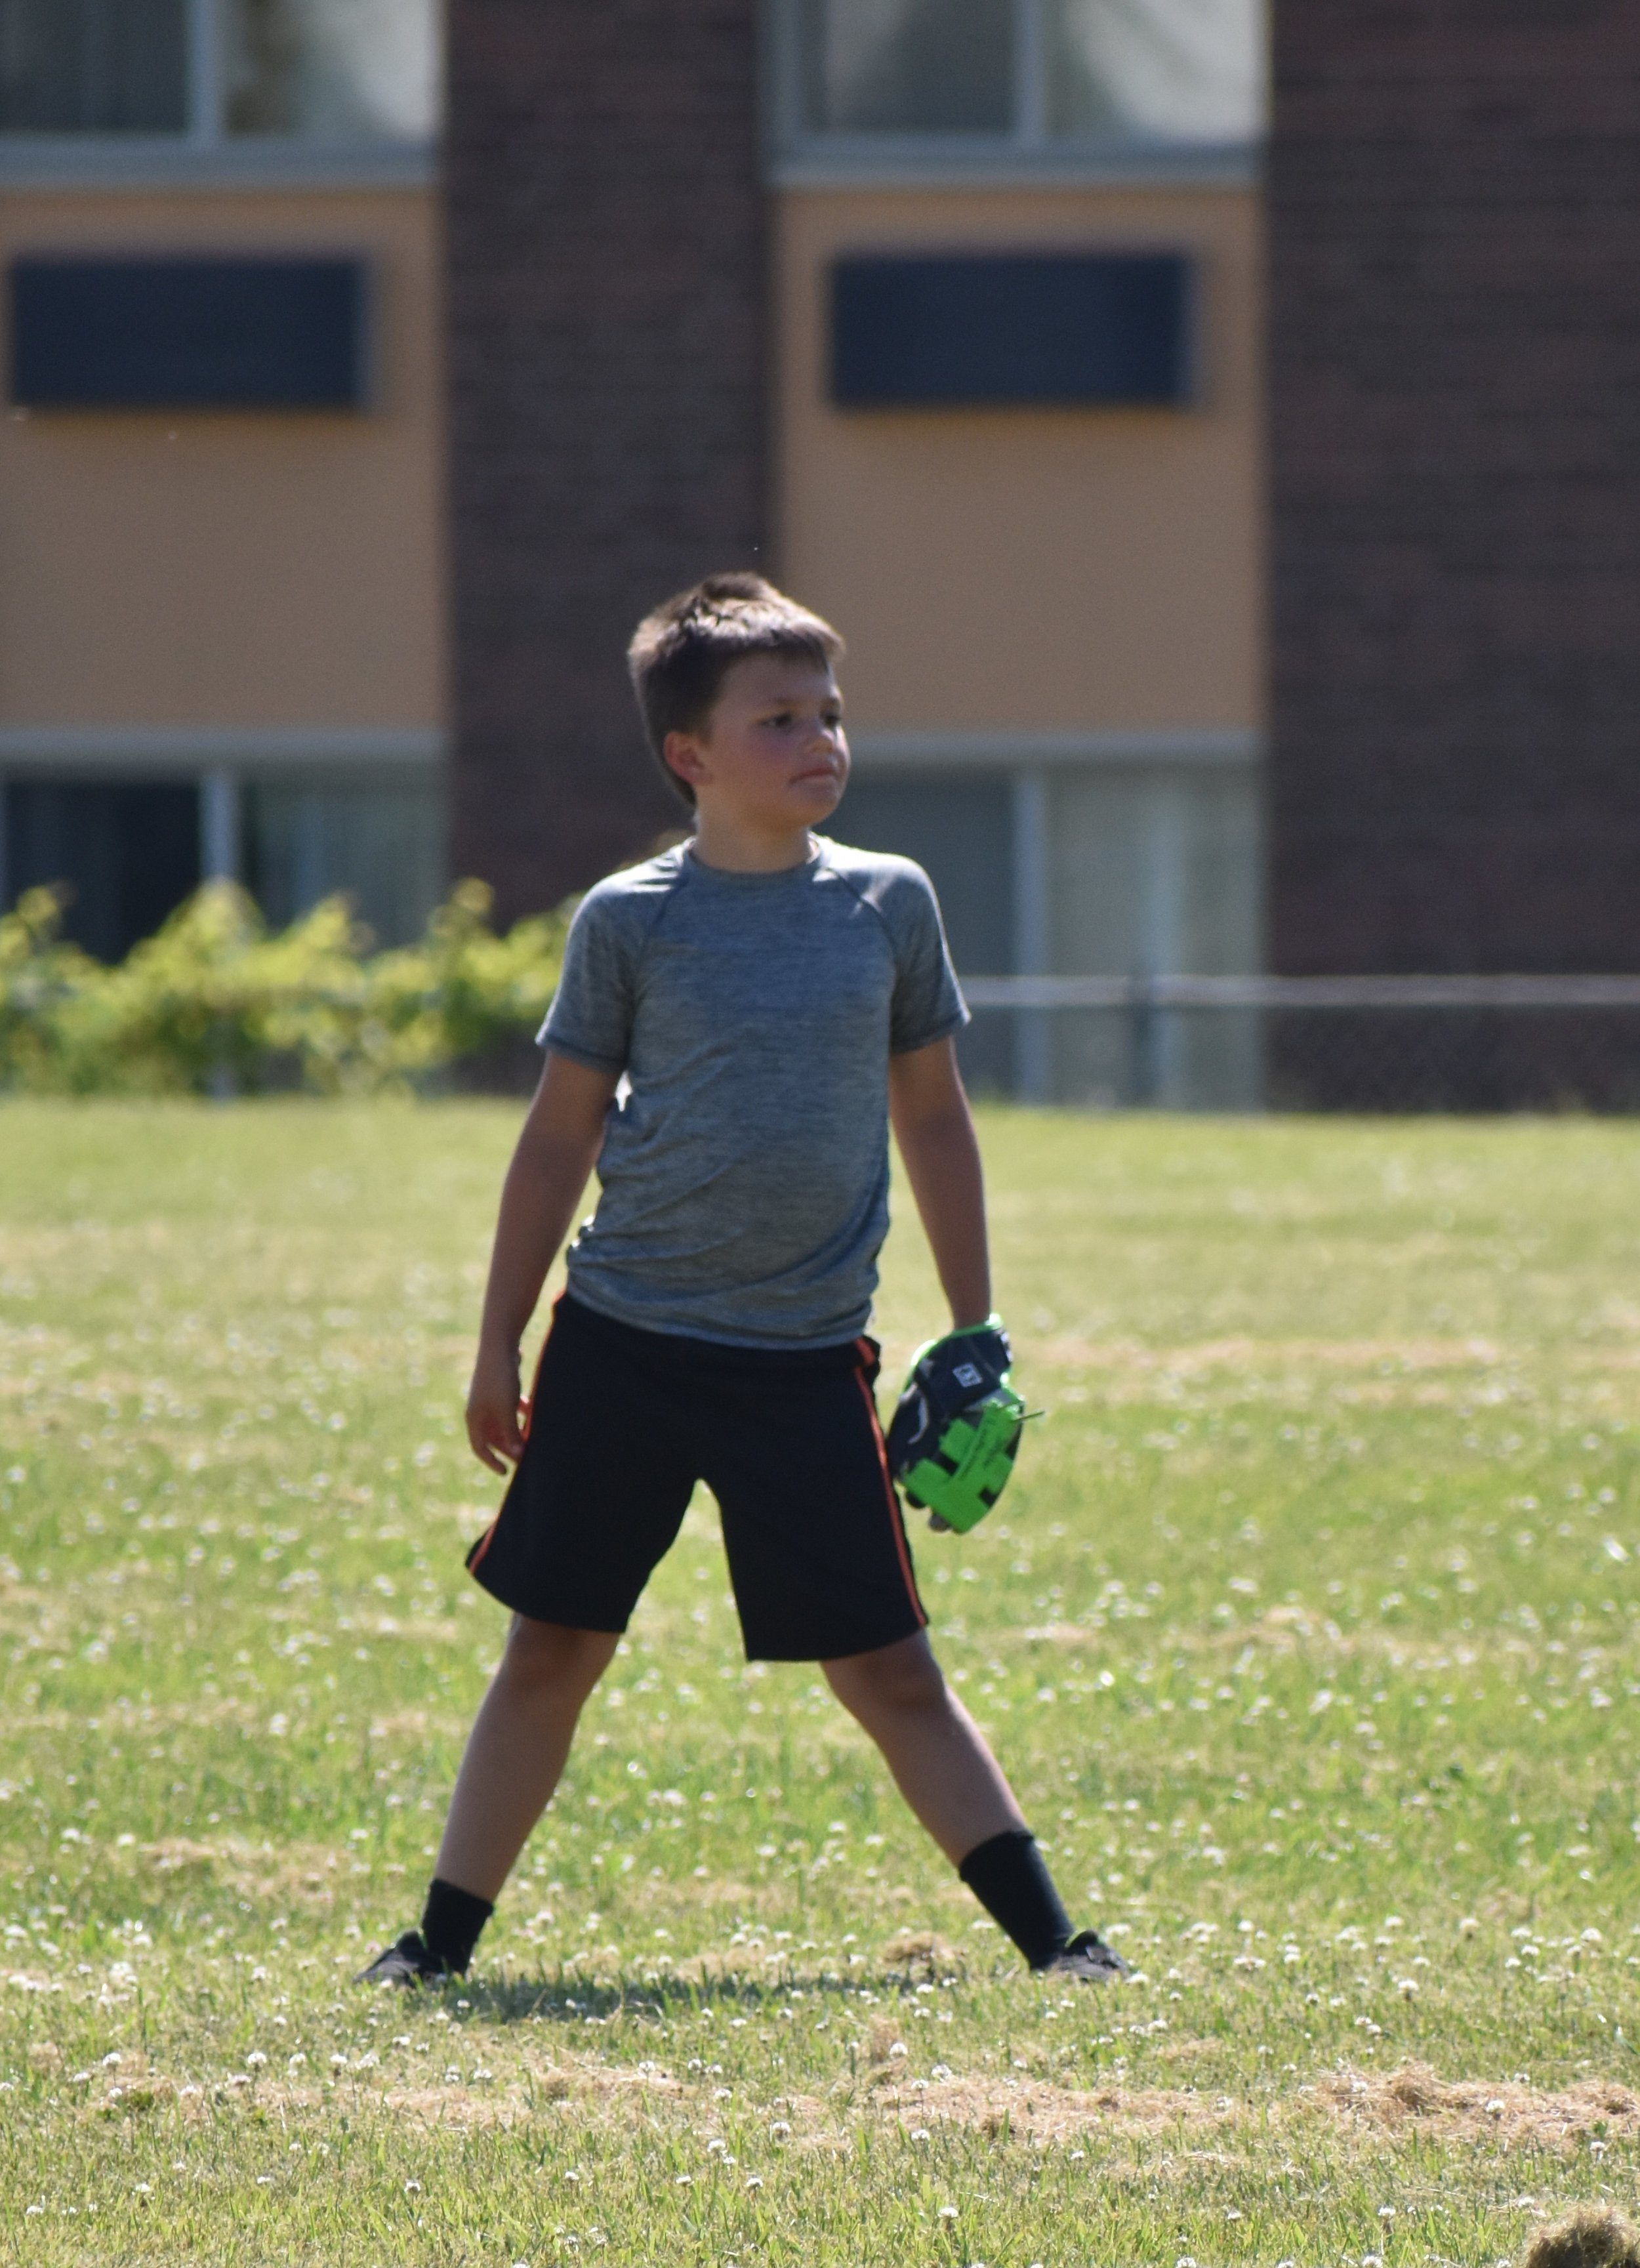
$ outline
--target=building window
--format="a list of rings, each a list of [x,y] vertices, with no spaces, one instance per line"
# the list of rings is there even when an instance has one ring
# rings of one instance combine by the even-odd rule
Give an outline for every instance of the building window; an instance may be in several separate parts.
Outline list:
[[[1054,0],[1046,15],[1044,110],[1048,133],[1060,137],[1129,135],[1184,142],[1247,142],[1262,136],[1266,121],[1265,20],[1261,0]]]
[[[812,131],[1006,132],[1015,108],[1012,0],[810,0],[805,11],[805,120]]]
[[[332,894],[345,893],[379,946],[406,945],[421,935],[445,888],[442,795],[436,780],[370,781],[316,777],[302,781],[252,781],[244,788],[242,876],[272,925],[282,928]]]
[[[222,90],[225,129],[232,135],[290,135],[332,142],[429,139],[435,130],[438,86],[438,13],[436,0],[232,0]]]
[[[1266,0],[785,0],[784,48],[795,86],[787,90],[788,137],[802,141],[898,138],[1048,148],[1112,144],[1239,145],[1261,137],[1266,122]]]
[[[1133,980],[1163,976],[1241,974],[1259,968],[1261,885],[1261,786],[1256,751],[1182,738],[1166,755],[1138,740],[1103,754],[976,762],[976,750],[942,764],[936,736],[913,736],[920,748],[860,735],[846,799],[828,831],[843,842],[916,858],[935,881],[960,976],[1103,976]],[[982,1004],[959,1043],[965,1076],[973,1088],[1037,1101],[1239,1110],[1259,1107],[1264,1086],[1259,1017],[1255,1010],[1157,1008],[1138,989],[1124,1006],[1042,1007]]]
[[[5,873],[0,887],[0,909],[35,887],[54,887],[62,894],[66,936],[96,957],[110,963],[121,961],[136,941],[152,933],[198,885],[202,873],[200,792],[194,782],[110,779],[55,780],[42,777],[0,783],[0,831],[5,847]]]
[[[425,143],[436,132],[441,100],[438,0],[0,0],[0,136],[182,137],[198,145],[275,138],[329,147]]]
[[[188,0],[0,0],[0,129],[10,133],[180,133],[188,127]]]

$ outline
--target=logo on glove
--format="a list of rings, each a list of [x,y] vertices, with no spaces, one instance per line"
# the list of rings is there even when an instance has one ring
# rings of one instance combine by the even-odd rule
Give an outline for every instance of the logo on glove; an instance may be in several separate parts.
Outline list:
[[[993,1314],[986,1323],[949,1334],[918,1349],[886,1437],[889,1468],[912,1505],[930,1511],[930,1528],[967,1532],[994,1507],[1012,1471],[1027,1410],[1011,1381],[1011,1350],[1000,1318]]]

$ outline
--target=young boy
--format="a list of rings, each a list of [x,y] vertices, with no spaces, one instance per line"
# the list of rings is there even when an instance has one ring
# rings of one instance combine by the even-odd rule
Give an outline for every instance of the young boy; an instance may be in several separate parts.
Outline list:
[[[547,1062],[505,1182],[466,1420],[475,1455],[511,1480],[500,1513],[467,1564],[514,1617],[504,1655],[466,1748],[423,1918],[363,1973],[369,1981],[406,1984],[466,1970],[494,1901],[563,1773],[578,1716],[701,1480],[715,1493],[748,1657],[819,1661],[836,1697],[872,1737],[916,1815],[1033,1968],[1092,1980],[1122,1975],[1121,1959],[1092,1932],[1075,1933],[1006,1779],[932,1656],[873,1397],[879,1349],[864,1334],[886,1218],[890,1118],[957,1329],[985,1325],[991,1304],[980,1158],[952,1044],[966,1018],[928,878],[908,860],[843,848],[813,832],[836,807],[849,776],[833,629],[752,574],[726,574],[672,599],[640,624],[628,658],[651,748],[696,815],[691,841],[597,885],[574,917],[557,994],[541,1035]],[[531,1398],[520,1401],[520,1341],[593,1167],[602,1186],[595,1213],[574,1238]]]

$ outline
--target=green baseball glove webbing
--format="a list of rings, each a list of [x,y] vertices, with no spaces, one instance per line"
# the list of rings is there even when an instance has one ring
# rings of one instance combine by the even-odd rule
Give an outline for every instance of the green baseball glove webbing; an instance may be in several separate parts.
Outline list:
[[[930,1510],[931,1524],[965,1532],[974,1527],[995,1506],[1012,1470],[1027,1410],[1011,1383],[1011,1346],[1000,1318],[994,1314],[984,1323],[950,1333],[917,1350],[886,1438],[889,1467],[912,1505]]]

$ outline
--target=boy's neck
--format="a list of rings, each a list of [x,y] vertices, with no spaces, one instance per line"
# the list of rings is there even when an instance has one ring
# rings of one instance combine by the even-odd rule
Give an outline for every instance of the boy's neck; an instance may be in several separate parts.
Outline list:
[[[722,871],[751,873],[779,872],[807,865],[816,854],[815,838],[807,827],[769,832],[744,825],[724,813],[697,809],[695,829],[688,849],[702,865]]]

